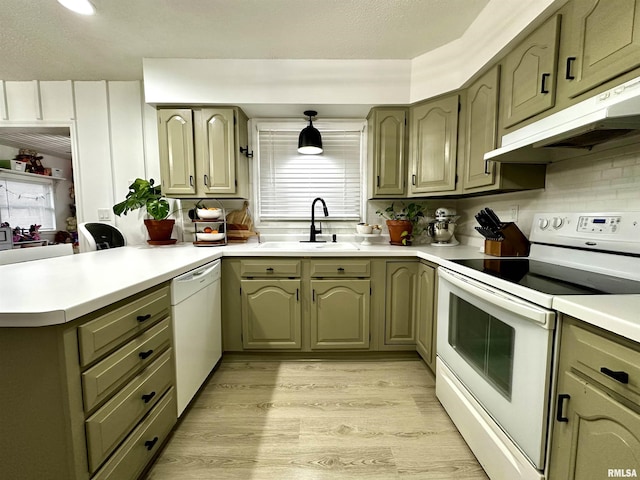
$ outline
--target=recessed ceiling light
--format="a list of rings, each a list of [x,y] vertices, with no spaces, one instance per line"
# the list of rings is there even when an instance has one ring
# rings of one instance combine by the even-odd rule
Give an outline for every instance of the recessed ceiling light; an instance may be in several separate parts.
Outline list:
[[[79,14],[86,15],[95,15],[95,8],[92,3],[88,0],[58,0],[59,3],[65,7]]]

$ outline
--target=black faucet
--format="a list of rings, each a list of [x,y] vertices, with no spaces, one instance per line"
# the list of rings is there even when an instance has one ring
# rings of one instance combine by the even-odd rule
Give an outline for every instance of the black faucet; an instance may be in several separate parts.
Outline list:
[[[313,200],[311,208],[311,216],[310,237],[309,242],[325,242],[322,240],[317,240],[316,235],[322,232],[321,228],[316,229],[315,224],[315,205],[318,200],[322,203],[325,217],[329,215],[327,207],[325,202],[322,198],[318,197]]]

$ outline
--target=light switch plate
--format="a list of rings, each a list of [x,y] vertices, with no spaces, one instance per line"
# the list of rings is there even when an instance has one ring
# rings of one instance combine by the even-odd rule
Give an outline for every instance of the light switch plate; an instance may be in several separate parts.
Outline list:
[[[101,221],[107,221],[111,220],[111,210],[108,208],[98,208],[98,219]]]

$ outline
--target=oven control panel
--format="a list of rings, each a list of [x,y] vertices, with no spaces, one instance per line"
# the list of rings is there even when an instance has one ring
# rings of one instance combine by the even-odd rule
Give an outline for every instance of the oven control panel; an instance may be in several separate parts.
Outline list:
[[[572,247],[577,247],[592,250],[608,251],[640,254],[640,212],[555,213],[535,213],[531,230],[530,241],[534,243]]]
[[[620,230],[619,229],[621,220],[621,216],[580,216],[578,219],[577,230],[578,232],[599,233],[604,233],[613,234]]]

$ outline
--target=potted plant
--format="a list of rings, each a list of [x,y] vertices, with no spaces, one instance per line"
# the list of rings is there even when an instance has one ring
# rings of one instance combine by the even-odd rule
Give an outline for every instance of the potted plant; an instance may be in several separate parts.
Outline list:
[[[401,209],[396,209],[394,202],[384,210],[378,210],[376,213],[386,219],[386,222],[390,237],[390,244],[395,245],[411,245],[412,239],[416,238],[424,229],[420,224],[422,218],[424,218],[424,205],[412,202],[408,204],[401,204]]]
[[[176,241],[171,238],[172,231],[174,226],[175,220],[166,218],[170,215],[170,205],[166,198],[162,195],[160,186],[155,186],[153,179],[148,180],[137,178],[129,187],[129,191],[126,196],[125,200],[113,206],[113,213],[118,216],[140,208],[145,208],[147,213],[151,217],[143,220],[149,234],[149,243],[153,244],[172,243]]]

